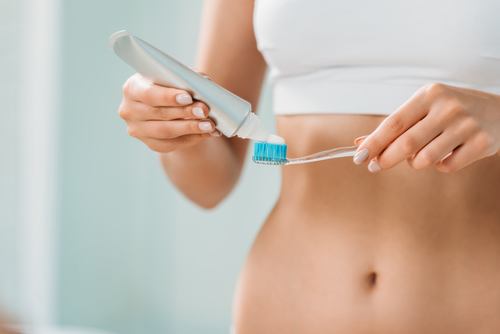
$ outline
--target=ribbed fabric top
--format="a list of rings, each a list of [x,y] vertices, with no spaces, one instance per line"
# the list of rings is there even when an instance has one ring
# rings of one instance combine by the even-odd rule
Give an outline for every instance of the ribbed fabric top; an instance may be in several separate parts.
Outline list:
[[[273,86],[274,113],[279,115],[315,113],[368,114],[390,115],[425,83],[438,82],[500,94],[500,0],[424,0],[409,2],[397,0],[346,0],[342,1],[326,0],[255,0],[254,25],[258,46],[270,67],[270,79]]]

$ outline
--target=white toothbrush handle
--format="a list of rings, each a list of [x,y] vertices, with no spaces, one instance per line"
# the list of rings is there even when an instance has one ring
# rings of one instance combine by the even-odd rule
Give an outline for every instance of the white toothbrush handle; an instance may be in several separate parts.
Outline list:
[[[319,161],[330,159],[343,157],[354,156],[358,147],[356,145],[351,147],[342,147],[320,152],[306,156],[298,158],[292,159],[287,159],[286,165],[291,164],[300,164]]]

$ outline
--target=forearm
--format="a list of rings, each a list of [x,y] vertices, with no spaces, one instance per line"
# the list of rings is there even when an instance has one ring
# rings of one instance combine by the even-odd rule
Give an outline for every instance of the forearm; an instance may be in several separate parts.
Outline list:
[[[233,146],[229,141],[241,141],[238,139],[230,139],[222,137],[202,141],[195,145],[180,150],[167,153],[160,153],[159,156],[163,167],[167,175],[174,185],[188,198],[197,204],[205,208],[212,208],[222,201],[231,191],[238,180],[242,167],[242,163],[238,156],[234,151]]]
[[[205,73],[215,82],[221,86],[251,103],[255,112],[258,102],[266,67],[266,63],[257,48],[253,27],[253,0],[209,0],[204,3],[204,8],[196,68]],[[168,176],[175,186],[190,199],[201,206],[209,208],[214,206],[230,193],[237,181],[241,172],[245,158],[248,142],[238,138],[227,138],[223,136],[219,138],[212,138],[182,149],[160,155],[163,166]]]

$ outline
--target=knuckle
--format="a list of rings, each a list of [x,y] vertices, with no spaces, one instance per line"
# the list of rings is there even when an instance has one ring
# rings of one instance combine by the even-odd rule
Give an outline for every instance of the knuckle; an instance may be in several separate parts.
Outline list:
[[[138,130],[136,126],[132,126],[130,125],[128,126],[127,127],[127,131],[130,136],[136,138],[138,137]]]
[[[487,147],[493,146],[494,142],[493,138],[485,131],[480,131],[478,135],[478,140],[483,143]]]
[[[476,136],[475,141],[475,145],[478,150],[482,152],[484,152],[489,155],[492,155],[496,153],[490,151],[495,151],[496,150],[492,149],[493,145],[493,140],[486,131],[480,131]]]
[[[413,153],[418,149],[417,144],[417,142],[415,138],[411,136],[406,136],[403,138],[401,138],[401,148],[402,152],[408,155]]]
[[[451,101],[447,101],[444,107],[437,108],[435,111],[435,115],[437,116],[437,123],[442,124],[448,125],[452,124],[457,121],[458,118],[464,116],[464,108],[460,102]]]
[[[428,97],[432,99],[434,99],[443,96],[446,91],[446,85],[443,84],[438,82],[433,82],[423,86],[423,93]]]
[[[459,127],[459,131],[460,133],[471,134],[476,132],[480,130],[479,125],[476,121],[472,116],[466,116],[462,121]]]
[[[154,97],[154,90],[152,86],[153,85],[150,85],[142,91],[141,97],[143,102],[148,105],[152,105],[153,103],[152,104]]]
[[[119,117],[120,117],[125,120],[129,118],[130,116],[129,110],[125,107],[123,103],[119,106],[118,113]]]
[[[132,86],[131,79],[133,78],[130,78],[123,84],[122,89],[124,96],[126,96],[130,95],[131,89],[131,84]]]
[[[418,162],[416,165],[418,169],[420,169],[432,166],[436,163],[436,159],[434,154],[426,150],[424,150],[417,155],[416,159]]]
[[[446,100],[445,110],[444,108],[444,114],[449,117],[455,117],[457,116],[466,114],[466,110],[465,107],[461,101],[457,99],[453,98]]]
[[[404,122],[402,118],[399,114],[393,114],[387,118],[384,125],[392,131],[397,133],[401,132],[404,128]]]

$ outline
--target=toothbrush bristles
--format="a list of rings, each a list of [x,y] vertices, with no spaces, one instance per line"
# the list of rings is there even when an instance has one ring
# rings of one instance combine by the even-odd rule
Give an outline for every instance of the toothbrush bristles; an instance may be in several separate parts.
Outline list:
[[[284,165],[287,161],[286,157],[287,149],[287,145],[270,144],[263,142],[255,142],[254,149],[254,153],[253,160],[255,163],[271,165]]]

